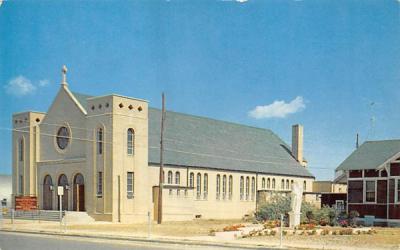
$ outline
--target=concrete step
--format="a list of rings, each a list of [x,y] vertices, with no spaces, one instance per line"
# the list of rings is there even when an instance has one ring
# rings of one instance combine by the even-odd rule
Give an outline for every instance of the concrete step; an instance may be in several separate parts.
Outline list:
[[[63,219],[63,223],[66,220],[67,225],[76,224],[88,224],[93,223],[96,221],[85,212],[67,211]]]

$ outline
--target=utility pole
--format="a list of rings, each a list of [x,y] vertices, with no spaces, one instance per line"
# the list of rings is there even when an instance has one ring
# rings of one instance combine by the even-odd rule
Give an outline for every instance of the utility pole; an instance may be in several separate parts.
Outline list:
[[[159,182],[159,186],[158,205],[158,210],[157,223],[160,224],[162,223],[162,202],[163,182],[163,178],[164,180],[163,173],[163,155],[164,147],[163,140],[164,132],[165,112],[165,100],[164,93],[162,93],[162,105],[161,124],[161,129],[160,148],[160,165]]]

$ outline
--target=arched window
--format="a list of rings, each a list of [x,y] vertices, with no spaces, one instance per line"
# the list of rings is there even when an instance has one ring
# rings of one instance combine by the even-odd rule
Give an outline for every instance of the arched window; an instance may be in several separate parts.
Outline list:
[[[303,191],[306,191],[307,185],[306,181],[304,181],[303,184]]]
[[[218,199],[220,199],[220,180],[221,182],[220,178],[220,175],[218,174],[216,178],[216,199],[220,200]]]
[[[282,191],[285,187],[285,182],[283,178],[281,181],[281,189]]]
[[[192,187],[193,189],[194,185],[194,173],[190,173],[189,182],[189,187]]]
[[[134,149],[135,137],[134,130],[131,128],[129,128],[127,132],[127,154],[129,155],[133,155],[134,153]]]
[[[293,188],[294,180],[291,180],[291,184],[290,188],[292,189]]]
[[[262,189],[265,189],[265,179],[263,176],[262,181]]]
[[[180,182],[180,173],[178,170],[175,174],[175,184],[178,184],[179,186]]]
[[[102,128],[98,128],[97,131],[97,153],[100,155],[102,155],[103,151],[103,130]]]
[[[173,177],[172,171],[168,171],[168,184],[172,184],[173,182],[172,183]]]
[[[272,189],[275,189],[276,187],[276,182],[274,177],[272,180]]]
[[[270,189],[271,187],[271,182],[269,177],[267,180],[267,189]]]
[[[204,189],[203,195],[204,199],[207,199],[208,197],[208,174],[204,174],[204,185],[203,189]]]
[[[256,178],[252,177],[251,190],[251,200],[254,200],[255,198],[255,179]]]
[[[19,161],[23,161],[24,159],[24,140],[21,138],[19,141],[19,145],[18,149],[19,147],[19,153],[18,151],[19,157]]]
[[[229,194],[228,195],[230,201],[232,199],[233,189],[233,178],[231,174],[229,177],[229,190],[228,188],[229,192],[228,190]]]
[[[227,179],[226,175],[223,175],[222,190],[222,198],[225,200],[226,199]]]
[[[286,180],[286,189],[287,189],[291,188],[289,186],[289,180]]]
[[[197,199],[200,199],[201,197],[201,174],[199,173],[197,174],[196,189]]]
[[[244,198],[244,178],[242,175],[240,178],[240,200],[243,200]]]
[[[249,192],[250,186],[249,188],[250,183],[249,185],[250,180],[249,177],[246,177],[246,200],[249,200],[250,196],[249,198]]]
[[[162,174],[162,183],[165,183],[165,171],[163,171]]]

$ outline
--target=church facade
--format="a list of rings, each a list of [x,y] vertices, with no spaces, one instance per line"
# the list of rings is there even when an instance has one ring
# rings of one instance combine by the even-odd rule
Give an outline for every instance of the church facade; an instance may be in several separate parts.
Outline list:
[[[12,116],[13,130],[12,142],[13,182],[13,196],[37,196],[39,209],[52,210],[59,209],[58,187],[62,187],[64,194],[61,199],[62,209],[74,211],[84,211],[97,220],[128,223],[147,221],[149,214],[153,219],[157,219],[160,161],[160,134],[161,110],[150,108],[147,101],[114,94],[103,96],[91,96],[72,92],[66,81],[66,70],[64,70],[62,84],[52,104],[46,113],[32,111],[17,113]],[[252,127],[201,117],[167,111],[165,123],[165,138],[163,197],[163,221],[189,220],[196,218],[217,219],[240,218],[256,209],[258,192],[264,190],[289,191],[294,182],[301,184],[305,192],[312,191],[314,177],[305,166],[302,153],[302,128],[299,124],[293,127],[292,149],[270,130]]]

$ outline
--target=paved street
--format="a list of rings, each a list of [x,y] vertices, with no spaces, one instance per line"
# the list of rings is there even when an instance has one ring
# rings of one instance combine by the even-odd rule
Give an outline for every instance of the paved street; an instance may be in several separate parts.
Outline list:
[[[80,249],[91,250],[105,250],[114,249],[118,250],[137,249],[142,250],[155,249],[159,250],[168,249],[189,249],[193,250],[214,249],[229,249],[227,248],[207,247],[188,245],[176,245],[152,243],[140,243],[125,241],[111,240],[103,240],[72,237],[56,236],[37,235],[12,233],[0,232],[0,250],[41,250],[45,249],[58,250],[76,250]]]

